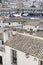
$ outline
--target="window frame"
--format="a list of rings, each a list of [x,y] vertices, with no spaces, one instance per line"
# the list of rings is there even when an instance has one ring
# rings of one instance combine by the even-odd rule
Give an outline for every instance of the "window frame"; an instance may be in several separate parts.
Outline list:
[[[11,60],[12,64],[16,64],[17,65],[17,51],[16,50],[12,50],[11,48]]]

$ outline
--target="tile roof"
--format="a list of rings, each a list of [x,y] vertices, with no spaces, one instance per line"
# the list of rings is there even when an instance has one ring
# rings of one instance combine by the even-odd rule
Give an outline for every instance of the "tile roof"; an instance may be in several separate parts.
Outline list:
[[[39,28],[43,28],[43,21],[39,23]]]
[[[36,26],[42,21],[39,19],[31,19],[27,20],[25,23],[24,21],[24,25],[29,25]]]
[[[33,31],[29,31],[26,29],[14,27],[8,27],[6,28],[7,27],[3,28],[4,30],[9,31],[15,31],[19,33],[24,33],[22,34],[26,33],[24,34],[29,34],[34,36],[43,37],[43,30],[39,30]]]
[[[4,16],[0,16],[0,20],[4,20]]]
[[[41,23],[41,19],[31,19],[27,17],[26,18],[24,17],[11,17],[13,18],[6,19],[3,21],[4,23],[15,22],[23,22],[24,25],[31,25],[35,26],[39,24],[40,21]],[[42,20],[43,22],[43,19]]]
[[[12,8],[0,8],[1,11],[6,10],[4,11],[8,10],[12,10]]]
[[[4,28],[4,30],[9,31],[15,31],[19,33],[22,33],[25,34],[23,33],[28,34],[35,36],[42,37],[43,39],[43,30],[31,31],[26,30],[28,29],[19,28],[13,27],[9,28],[11,27],[7,28]]]
[[[35,35],[43,38],[43,29],[42,31],[40,30],[38,31],[37,32],[36,30]]]
[[[11,17],[13,18],[6,19],[3,21],[4,23],[15,22],[22,22],[27,20],[28,19],[17,17]]]
[[[16,35],[11,37],[5,44],[6,45],[18,50],[26,53],[30,53],[28,54],[36,57],[42,60],[43,60],[43,38],[33,36],[29,35],[17,34]]]

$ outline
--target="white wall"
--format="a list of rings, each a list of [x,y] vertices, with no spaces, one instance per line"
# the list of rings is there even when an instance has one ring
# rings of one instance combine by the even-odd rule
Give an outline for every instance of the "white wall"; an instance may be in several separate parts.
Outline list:
[[[0,56],[2,56],[2,60],[3,64],[4,65],[4,52],[1,52],[0,50]]]
[[[0,50],[0,56],[2,56],[2,59],[3,65],[12,65],[11,62],[10,50],[10,47],[6,46],[5,48],[5,52],[1,52]]]
[[[28,25],[24,25],[26,26],[23,26],[23,28],[28,30],[33,29],[34,32],[34,30],[37,31],[38,27],[38,25],[35,29],[35,26]]]
[[[29,56],[29,58],[26,58],[26,57],[25,53],[18,51],[17,54],[17,65],[38,65],[38,61],[39,62],[37,58],[37,61],[35,61],[33,56]]]
[[[0,21],[0,26],[3,27],[3,21]]]
[[[19,26],[19,27],[23,24],[20,24],[17,22],[12,23],[12,21],[9,26],[9,23],[3,23],[4,27],[7,26],[11,27],[12,26],[16,27]],[[1,25],[1,24],[0,23],[0,25]]]
[[[18,22],[14,22],[13,24],[12,22],[12,26],[18,26],[19,23]]]
[[[3,32],[3,36],[4,44],[8,39],[8,32],[6,31],[7,32]]]
[[[3,23],[4,26],[8,26],[10,24],[8,23]]]
[[[5,52],[4,57],[5,60],[3,65],[11,65],[11,61],[10,52],[10,47],[6,46],[5,48]]]
[[[26,54],[22,52],[17,50],[17,65],[40,65],[39,60],[37,57],[35,61],[34,58],[34,57],[29,55],[29,58],[26,58]],[[5,46],[5,52],[4,53],[0,52],[0,56],[1,54],[3,58],[3,65],[12,65],[11,62],[11,48],[7,46]]]

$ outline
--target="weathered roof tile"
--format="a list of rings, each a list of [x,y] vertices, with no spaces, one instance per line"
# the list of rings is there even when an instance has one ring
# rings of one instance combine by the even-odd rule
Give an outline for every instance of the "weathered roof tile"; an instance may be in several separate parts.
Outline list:
[[[33,37],[24,35],[17,34],[17,35],[11,37],[13,38],[11,38],[4,44],[7,45],[13,48],[23,52],[28,53],[31,55],[36,57],[42,60],[43,60],[43,39],[38,38],[34,38],[34,35]]]

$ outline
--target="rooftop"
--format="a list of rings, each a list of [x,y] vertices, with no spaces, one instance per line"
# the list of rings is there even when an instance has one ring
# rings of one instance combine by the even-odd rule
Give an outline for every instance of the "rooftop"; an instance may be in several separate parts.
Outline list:
[[[27,20],[25,23],[24,21],[24,25],[28,25],[37,26],[41,21],[42,23],[43,19],[27,19]]]
[[[0,20],[4,20],[4,16],[0,16]]]
[[[13,10],[10,8],[0,8],[0,10],[4,10],[2,11],[6,10],[4,11],[9,10]]]
[[[42,37],[43,39],[43,28],[42,30],[38,29],[34,30],[34,31],[30,29],[30,30],[25,29],[21,28],[13,27],[7,27],[3,28],[3,32],[5,30],[8,31],[13,31],[19,33],[21,33],[25,34],[23,33],[28,34],[35,36]]]
[[[11,47],[17,50],[27,53],[29,53],[29,55],[31,55],[40,59],[43,60],[43,38],[38,37],[36,36],[37,37],[30,35],[26,35],[28,34],[24,35],[26,34],[17,34],[13,36],[4,44]]]
[[[6,18],[3,22],[5,23],[14,22],[25,22],[22,24],[26,25],[30,25],[35,26],[39,24],[39,23],[43,21],[43,19],[33,19],[21,17],[15,17],[7,19]]]
[[[4,20],[4,23],[15,22],[20,22],[21,21],[22,22],[28,20],[26,18],[14,17],[7,19]]]

